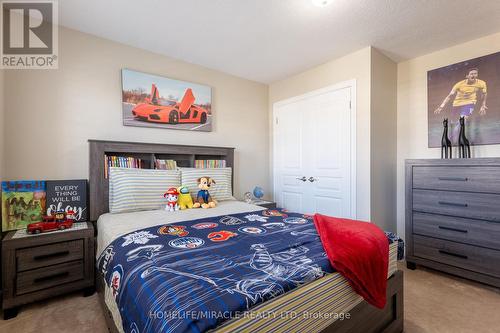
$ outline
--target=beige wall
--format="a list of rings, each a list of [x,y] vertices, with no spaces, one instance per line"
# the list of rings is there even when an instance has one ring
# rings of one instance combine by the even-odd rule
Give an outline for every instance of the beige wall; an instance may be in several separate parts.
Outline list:
[[[357,79],[357,214],[359,219],[371,219],[386,229],[393,229],[393,214],[391,190],[394,186],[393,168],[394,144],[394,122],[397,122],[396,160],[397,188],[397,219],[398,233],[404,236],[404,160],[408,158],[439,158],[439,149],[427,149],[427,108],[426,76],[428,70],[499,51],[500,33],[472,41],[397,64],[397,86],[394,85],[395,65],[376,50],[368,47],[267,86],[212,70],[67,29],[60,28],[60,69],[43,71],[18,70],[0,71],[0,97],[6,113],[0,115],[0,177],[14,179],[41,178],[88,178],[88,139],[236,146],[235,191],[237,196],[259,184],[272,193],[269,168],[272,131],[272,106],[275,102],[343,81]],[[213,86],[214,131],[209,133],[126,127],[122,126],[120,69],[124,67]],[[500,145],[472,147],[474,157],[500,156]],[[392,101],[397,90],[397,121],[394,116]]]
[[[385,230],[396,232],[396,164],[397,146],[396,142],[397,130],[397,64],[374,48],[372,48],[371,57],[371,138],[371,220]]]
[[[397,163],[398,233],[404,237],[404,211],[405,207],[404,194],[404,160],[410,158],[440,158],[440,148],[428,148],[427,99],[427,71],[447,65],[500,51],[500,33],[492,35],[488,36],[422,56],[398,64],[398,72],[397,107],[398,111],[397,128]],[[488,146],[476,146],[472,148],[473,157],[500,157],[500,145],[490,145]]]
[[[336,59],[286,79],[271,84],[269,88],[269,105],[270,111],[269,120],[270,134],[272,138],[272,109],[274,103],[283,100],[331,85],[356,78],[357,101],[357,124],[356,128],[357,136],[357,218],[365,220],[370,220],[370,60],[371,48],[367,47],[344,57]]]
[[[5,119],[6,139],[5,154],[8,158],[5,168],[5,177],[11,179],[27,179],[88,178],[88,139],[95,139],[183,144],[230,146],[236,147],[235,166],[235,193],[238,197],[258,184],[269,190],[269,178],[268,90],[267,86],[135,48],[64,28],[60,28],[60,58],[58,70],[10,70],[5,75],[5,88],[7,113]],[[128,68],[208,85],[213,89],[214,131],[209,133],[122,126],[121,89],[121,68]]]
[[[4,127],[4,111],[5,113],[4,106],[4,70],[0,68],[0,182],[3,178],[4,174],[4,166],[5,162],[4,155],[4,136],[5,132]]]

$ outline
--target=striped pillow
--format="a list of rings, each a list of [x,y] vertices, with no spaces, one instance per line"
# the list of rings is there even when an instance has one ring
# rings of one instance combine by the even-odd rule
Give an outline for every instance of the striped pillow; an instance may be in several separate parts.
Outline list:
[[[197,182],[198,178],[206,176],[212,178],[216,184],[211,187],[209,191],[213,199],[218,201],[231,200],[235,200],[232,194],[232,187],[231,180],[232,170],[229,166],[225,168],[180,168],[182,181],[182,186],[186,186],[195,200],[199,190]]]
[[[109,211],[112,213],[118,213],[142,210],[153,210],[160,209],[164,206],[166,202],[163,195],[170,187],[180,187],[180,170],[163,170],[145,169],[125,168],[111,167],[109,171]]]

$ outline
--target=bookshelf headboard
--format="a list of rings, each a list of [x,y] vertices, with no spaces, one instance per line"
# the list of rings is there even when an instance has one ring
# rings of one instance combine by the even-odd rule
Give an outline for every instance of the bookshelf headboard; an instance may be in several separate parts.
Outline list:
[[[90,221],[97,221],[98,217],[103,214],[109,212],[109,183],[105,176],[105,156],[108,155],[137,158],[142,159],[142,168],[154,168],[154,159],[168,159],[175,160],[180,167],[194,167],[195,160],[217,159],[226,161],[226,166],[233,168],[233,173],[232,186],[234,190],[234,148],[224,147],[197,146],[185,145],[125,142],[89,140],[89,177]]]

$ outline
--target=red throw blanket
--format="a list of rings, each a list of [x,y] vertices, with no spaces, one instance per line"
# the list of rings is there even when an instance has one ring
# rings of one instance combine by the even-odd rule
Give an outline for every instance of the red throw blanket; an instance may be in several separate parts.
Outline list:
[[[318,214],[314,214],[314,222],[327,255],[332,266],[348,280],[353,289],[369,303],[379,308],[384,308],[386,301],[386,296],[388,265],[389,242],[384,232],[377,226],[371,223],[339,218],[330,217]]]

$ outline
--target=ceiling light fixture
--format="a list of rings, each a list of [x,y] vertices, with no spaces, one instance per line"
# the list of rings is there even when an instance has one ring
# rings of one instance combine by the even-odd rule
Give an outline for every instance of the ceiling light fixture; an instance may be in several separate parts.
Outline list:
[[[331,4],[333,0],[311,0],[314,5],[318,7],[325,7],[330,4]]]

